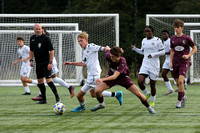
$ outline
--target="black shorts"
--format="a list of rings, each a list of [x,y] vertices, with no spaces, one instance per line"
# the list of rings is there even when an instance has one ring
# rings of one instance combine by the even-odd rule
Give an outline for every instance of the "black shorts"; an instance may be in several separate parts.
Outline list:
[[[46,79],[51,78],[51,71],[48,70],[48,63],[50,62],[44,62],[40,63],[36,63],[36,71],[37,79],[44,78],[45,76]]]

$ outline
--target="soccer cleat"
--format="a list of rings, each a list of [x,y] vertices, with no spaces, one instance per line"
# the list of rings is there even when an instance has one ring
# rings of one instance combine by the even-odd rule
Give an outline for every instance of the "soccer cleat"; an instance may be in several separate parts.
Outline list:
[[[34,98],[31,99],[34,101],[40,101],[42,98],[40,95]]]
[[[150,93],[149,93],[146,95],[145,96],[147,100],[150,96]]]
[[[149,103],[152,108],[155,107],[155,102],[151,102]]]
[[[56,103],[61,103],[62,102],[60,98],[56,98]]]
[[[97,110],[105,108],[105,103],[101,103],[103,104],[99,104],[90,109],[92,111],[97,111]]]
[[[71,98],[73,98],[74,94],[74,89],[76,89],[72,86],[71,86],[68,88],[71,95]]]
[[[176,107],[177,108],[181,108],[181,101],[177,101],[175,108]]]
[[[81,112],[85,110],[86,108],[85,104],[84,106],[79,106],[76,108],[70,111],[73,112]]]
[[[25,93],[21,95],[31,95],[31,93],[25,92]]]
[[[172,90],[170,90],[164,94],[166,96],[174,92],[173,88]]]
[[[116,91],[116,95],[115,98],[119,101],[120,107],[123,103],[123,95],[122,91],[118,91],[117,93]]]
[[[35,104],[47,104],[47,101],[44,101],[42,100],[37,103]]]
[[[148,107],[147,110],[150,112],[148,113],[155,114],[156,114],[156,112],[152,107]]]
[[[187,99],[187,98],[186,94],[182,99],[181,103],[181,107],[184,108],[185,107],[185,103]]]

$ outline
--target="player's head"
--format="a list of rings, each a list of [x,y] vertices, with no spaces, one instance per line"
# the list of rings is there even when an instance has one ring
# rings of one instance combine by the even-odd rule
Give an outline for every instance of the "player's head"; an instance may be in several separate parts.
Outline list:
[[[166,30],[162,30],[161,35],[162,33],[162,38],[163,40],[167,40],[169,37],[169,31],[165,29]]]
[[[151,26],[147,26],[149,25],[145,26],[145,31],[144,29],[145,32],[145,36],[148,38],[146,39],[151,39],[153,37],[154,33],[154,28]]]
[[[79,34],[77,38],[79,43],[82,48],[85,48],[87,46],[88,42],[88,33],[84,32],[83,32]]]
[[[174,29],[177,34],[183,33],[182,32],[184,26],[184,22],[183,21],[179,19],[175,19],[174,23],[173,24]]]
[[[122,53],[122,49],[116,46],[115,46],[111,48],[110,51],[111,60],[114,62],[118,62],[120,60],[120,56]]]
[[[18,36],[17,39],[17,43],[21,48],[24,44],[24,38],[20,36]]]
[[[49,31],[48,33],[45,27],[42,27],[42,33],[46,35],[47,36],[49,36]]]
[[[37,23],[34,25],[34,31],[36,35],[37,36],[41,36],[42,34],[42,30],[43,32],[41,24]]]

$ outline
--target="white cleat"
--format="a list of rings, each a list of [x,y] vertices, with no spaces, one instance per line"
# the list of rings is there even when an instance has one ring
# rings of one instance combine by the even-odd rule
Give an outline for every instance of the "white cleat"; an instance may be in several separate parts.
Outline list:
[[[185,107],[185,103],[187,99],[187,98],[186,94],[182,99],[181,103],[181,107],[184,108]]]
[[[166,96],[174,92],[173,88],[172,90],[170,90],[164,94]]]
[[[105,108],[105,103],[101,103],[103,104],[99,104],[90,109],[92,111],[97,111],[97,110]]]
[[[177,101],[175,108],[176,107],[177,108],[181,108],[181,101]]]
[[[155,114],[156,114],[156,111],[151,107],[150,107],[146,109],[150,112],[148,113]]]

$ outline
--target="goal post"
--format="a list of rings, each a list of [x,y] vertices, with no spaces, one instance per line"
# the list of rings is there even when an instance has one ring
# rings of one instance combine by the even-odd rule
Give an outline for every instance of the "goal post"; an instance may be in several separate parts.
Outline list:
[[[63,79],[64,79],[70,84],[76,85],[80,85],[80,82],[83,80],[82,71],[81,67],[71,66],[72,65],[64,66],[63,68],[63,62],[67,61],[73,61],[77,62],[82,60],[82,55],[80,54],[75,54],[78,53],[82,53],[82,50],[80,46],[79,46],[76,37],[83,31],[51,31],[49,30],[51,40],[54,46],[54,48],[57,54],[56,59],[58,64],[59,72],[58,78],[59,77]],[[20,75],[21,61],[18,65],[14,66],[12,64],[18,57],[18,52],[17,54],[18,46],[16,40],[17,36],[21,36],[24,37],[25,41],[25,45],[29,44],[30,37],[34,34],[33,30],[0,30],[0,37],[5,39],[1,40],[0,41],[0,59],[1,57],[0,67],[1,71],[0,76],[1,80],[0,81],[0,86],[16,86],[21,85],[20,79]],[[35,79],[36,79],[35,68],[34,66],[31,72],[30,77],[30,78]]]
[[[175,33],[173,25],[174,20],[176,19],[180,19],[184,21],[184,26],[183,33],[189,36],[191,36],[191,34],[195,35],[198,34],[190,31],[196,30],[200,30],[200,15],[196,14],[147,14],[146,17],[146,25],[150,25],[154,27],[154,35],[161,38],[161,31],[164,29],[168,29],[170,34],[170,36],[174,35]],[[190,78],[190,83],[199,82],[200,82],[200,80],[198,80],[200,77],[200,75],[197,75],[197,71],[196,73],[195,70],[198,70],[199,66],[195,66],[199,59],[200,58],[196,52],[191,58],[192,64],[193,64],[188,71],[188,73],[186,77]],[[164,61],[164,57],[162,57],[160,58],[161,62],[161,68]],[[196,42],[195,37],[193,38],[191,37],[195,43],[197,45],[198,45],[197,40]],[[159,80],[163,80],[160,74],[159,79]],[[173,79],[172,77],[171,79]]]

